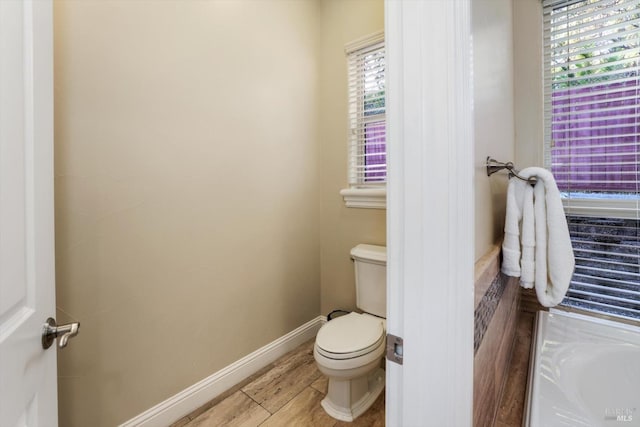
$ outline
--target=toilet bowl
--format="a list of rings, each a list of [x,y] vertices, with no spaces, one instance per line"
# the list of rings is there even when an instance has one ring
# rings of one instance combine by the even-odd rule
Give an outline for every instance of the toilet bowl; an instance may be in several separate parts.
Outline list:
[[[325,324],[318,333],[314,349],[314,357],[321,372],[329,378],[328,393],[321,403],[323,408],[330,416],[343,421],[352,421],[368,409],[375,401],[383,390],[385,382],[385,373],[381,367],[385,348],[385,320],[379,317],[367,314],[353,313],[339,317]]]

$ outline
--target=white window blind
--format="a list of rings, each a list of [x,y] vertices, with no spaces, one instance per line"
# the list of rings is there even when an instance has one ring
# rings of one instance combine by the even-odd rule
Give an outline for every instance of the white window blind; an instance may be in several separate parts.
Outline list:
[[[374,187],[384,185],[386,181],[386,130],[385,107],[385,58],[384,35],[380,32],[357,41],[347,46],[346,50],[348,65],[349,132],[349,183],[351,187]]]
[[[640,35],[640,0],[544,0],[543,4],[544,14],[544,66],[545,164],[553,173],[564,198],[576,259],[576,269],[564,305],[626,317],[640,319],[640,233],[639,229],[640,183]]]

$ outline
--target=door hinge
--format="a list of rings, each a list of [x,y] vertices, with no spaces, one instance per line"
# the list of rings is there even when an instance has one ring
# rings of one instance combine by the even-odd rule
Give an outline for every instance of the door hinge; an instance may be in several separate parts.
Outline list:
[[[403,339],[400,337],[391,334],[387,334],[386,339],[386,358],[390,361],[394,362],[401,365],[403,364]]]

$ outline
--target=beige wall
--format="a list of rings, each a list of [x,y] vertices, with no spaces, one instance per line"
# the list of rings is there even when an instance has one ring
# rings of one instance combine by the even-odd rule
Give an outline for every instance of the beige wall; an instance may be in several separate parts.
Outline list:
[[[319,89],[319,121],[320,171],[321,293],[321,313],[326,314],[334,309],[355,309],[354,269],[349,253],[350,249],[359,243],[386,245],[386,210],[346,208],[339,191],[347,186],[347,91],[347,78],[344,48],[347,43],[380,30],[384,29],[384,8],[382,0],[323,0],[321,6]]]
[[[538,0],[514,0],[514,28],[518,29],[514,33],[514,66],[516,151],[515,156],[517,163],[523,168],[529,166],[544,166],[543,155],[543,82],[542,47],[542,3]]]
[[[486,176],[485,160],[488,155],[500,161],[514,161],[514,91],[512,26],[512,0],[472,0],[473,65],[475,146],[475,256],[476,261],[489,250],[492,244],[501,240],[503,233],[507,177],[503,175]]]
[[[55,1],[55,123],[57,294],[59,321],[81,320],[81,334],[59,356],[59,393],[61,427],[113,426],[136,415],[320,314],[320,262],[317,116],[318,3],[314,1],[62,1]],[[340,213],[358,222],[355,213]]]

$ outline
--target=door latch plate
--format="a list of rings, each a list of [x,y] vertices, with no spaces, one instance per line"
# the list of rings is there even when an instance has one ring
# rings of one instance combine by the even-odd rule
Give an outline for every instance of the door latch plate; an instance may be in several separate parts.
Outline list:
[[[386,358],[391,361],[401,365],[403,364],[403,339],[400,337],[391,334],[387,334],[386,344]]]

